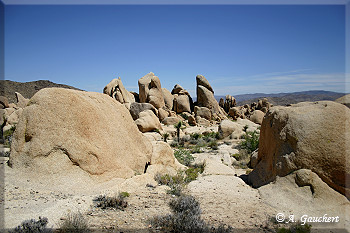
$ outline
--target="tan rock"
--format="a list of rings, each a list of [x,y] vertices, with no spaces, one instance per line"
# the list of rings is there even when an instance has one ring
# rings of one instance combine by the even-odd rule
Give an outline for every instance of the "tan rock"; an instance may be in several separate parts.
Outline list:
[[[158,110],[158,116],[161,123],[165,118],[169,116],[169,112],[161,108]]]
[[[129,110],[130,108],[130,104],[134,102],[135,102],[135,97],[129,92],[124,87],[120,77],[117,79],[113,79],[110,83],[106,85],[103,91],[103,93],[108,95],[115,99],[126,106]]]
[[[170,91],[165,88],[162,88],[162,92],[165,104],[165,106],[168,110],[172,110],[173,109],[173,105],[174,97],[170,92]]]
[[[206,78],[202,75],[197,75],[196,78],[197,86],[200,85],[204,87],[208,90],[214,94],[214,92],[211,86]]]
[[[151,110],[156,115],[158,115],[158,111],[157,110],[152,104],[146,103],[139,103],[135,102],[130,105],[130,109],[129,110],[131,115],[134,120],[138,119],[140,117],[140,113],[147,110]]]
[[[16,110],[10,114],[7,118],[7,124],[10,125],[16,125],[18,122],[21,115],[23,111],[23,109],[21,108],[17,110]]]
[[[195,116],[197,117],[195,118],[197,123],[197,125],[202,126],[207,126],[207,127],[211,125],[210,121],[209,121],[206,119],[199,116]]]
[[[139,90],[139,94],[140,102],[143,103],[148,103],[152,104],[156,109],[161,108],[165,106],[161,85],[160,81],[158,77],[154,75],[155,74],[151,72],[146,75],[138,80]]]
[[[180,121],[182,121],[177,117],[166,117],[162,122],[162,124],[167,125],[172,125],[176,124]]]
[[[325,182],[332,188],[345,195],[345,191],[349,193],[349,185],[350,169],[346,161],[350,161],[350,152],[347,144],[350,134],[348,125],[350,125],[350,109],[340,104],[330,101],[322,101],[314,103],[306,102],[297,104],[290,107],[274,107],[269,110],[263,121],[261,128],[258,158],[258,163],[256,167],[249,175],[249,180],[255,188],[275,180],[276,176],[285,176],[293,171],[303,168],[308,169],[314,172]]]
[[[250,117],[250,120],[255,123],[258,124],[260,124],[261,126],[264,117],[265,115],[265,113],[259,110],[254,110]]]
[[[234,133],[241,133],[241,127],[236,123],[229,120],[222,120],[220,124],[218,130],[219,133],[221,138],[226,138],[230,136]]]
[[[135,122],[141,132],[148,132],[156,130],[162,130],[162,128],[158,118],[154,113],[152,110],[145,110],[147,111],[142,111],[139,115],[139,117]]]
[[[350,107],[350,94],[348,94],[335,100],[335,102],[340,103],[348,107],[349,109]]]
[[[194,111],[195,115],[198,116],[199,116],[208,120],[211,120],[212,119],[212,115],[211,111],[207,108],[205,107],[201,107],[195,106]]]
[[[123,105],[104,94],[91,92],[85,92],[60,88],[47,88],[39,91],[32,97],[28,106],[24,108],[19,120],[13,139],[9,163],[14,168],[28,168],[36,173],[49,174],[68,174],[78,169],[84,171],[88,174],[106,178],[117,177],[125,178],[133,176],[136,172],[143,173],[146,162],[151,161],[152,147],[149,141],[139,132],[128,111]]]
[[[17,101],[17,107],[21,108],[25,108],[27,105],[29,101],[29,99],[24,98],[20,93],[16,92],[15,93]]]
[[[8,97],[2,96],[0,96],[0,110],[2,107],[2,109],[10,107],[9,106],[9,102],[7,98]]]
[[[176,95],[178,94],[174,95],[174,111],[179,114],[179,113],[186,112],[191,112],[191,105],[189,96],[185,95]]]
[[[188,120],[189,125],[194,126],[197,124],[195,117],[192,115],[190,115],[187,120]]]

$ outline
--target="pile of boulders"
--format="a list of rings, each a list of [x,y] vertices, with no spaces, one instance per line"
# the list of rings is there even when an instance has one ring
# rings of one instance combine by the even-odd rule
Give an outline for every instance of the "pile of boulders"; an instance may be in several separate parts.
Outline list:
[[[214,92],[207,79],[201,75],[197,75],[196,79],[197,83],[197,102],[194,103],[191,96],[188,91],[178,84],[175,85],[171,92],[165,88],[162,89],[160,79],[151,72],[138,80],[139,94],[126,91],[120,78],[114,79],[105,87],[103,92],[123,104],[130,112],[133,119],[141,132],[157,131],[162,130],[162,125],[174,125],[180,121],[193,126],[198,125],[209,126],[217,122],[227,118],[224,109],[220,107],[214,96]]]
[[[3,141],[3,133],[4,133],[14,127],[15,127],[23,110],[23,108],[27,106],[29,100],[23,97],[20,93],[16,92],[15,92],[17,103],[9,103],[8,99],[4,96],[0,96],[0,119],[1,131],[0,140]]]

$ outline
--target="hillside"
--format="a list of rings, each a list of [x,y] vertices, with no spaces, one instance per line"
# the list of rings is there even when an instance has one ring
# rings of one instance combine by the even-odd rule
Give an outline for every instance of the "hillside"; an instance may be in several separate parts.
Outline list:
[[[24,97],[29,99],[30,98],[38,91],[44,88],[55,87],[65,88],[78,90],[80,90],[74,87],[62,84],[53,83],[53,82],[46,80],[41,80],[29,82],[21,83],[23,82],[18,82],[7,80],[0,80],[0,96],[4,96],[7,97],[10,103],[15,103],[16,101],[15,92],[17,92],[21,93]]]
[[[330,100],[332,101],[345,95],[344,93],[331,92],[329,91],[316,90],[314,91],[308,91],[289,93],[267,94],[263,93],[249,94],[238,95],[234,96],[236,99],[238,106],[255,102],[262,98],[268,98],[269,102],[275,105],[283,105],[294,104],[300,102],[310,101],[313,102],[315,101]],[[214,96],[218,101],[222,98],[226,98],[223,96]]]

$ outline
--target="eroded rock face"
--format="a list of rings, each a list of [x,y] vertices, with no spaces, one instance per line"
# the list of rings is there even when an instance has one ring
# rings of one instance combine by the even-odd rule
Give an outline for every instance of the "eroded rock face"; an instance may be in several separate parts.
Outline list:
[[[236,100],[233,96],[229,95],[226,95],[225,98],[225,103],[224,101],[223,106],[220,105],[225,111],[226,112],[228,113],[230,109],[231,108],[236,106]]]
[[[135,102],[130,105],[130,110],[129,110],[131,115],[134,121],[140,117],[140,113],[144,111],[151,110],[152,110],[155,115],[159,114],[158,113],[155,107],[152,105],[148,103],[137,103]]]
[[[285,176],[293,171],[304,168],[309,169],[316,173],[319,177],[331,187],[344,195],[348,192],[347,196],[349,199],[350,175],[350,167],[347,165],[350,160],[350,154],[348,143],[350,136],[349,128],[350,122],[350,109],[340,104],[330,101],[322,101],[314,103],[307,102],[296,104],[289,107],[272,107],[263,120],[261,128],[257,166],[249,175],[249,180],[254,187],[259,187],[275,180],[276,176]]]
[[[168,110],[172,110],[173,108],[173,104],[174,98],[170,91],[165,88],[162,88],[162,92],[165,104],[165,106]]]
[[[350,107],[350,94],[349,94],[347,95],[346,95],[335,100],[335,102],[340,103],[348,107],[349,109]]]
[[[158,77],[154,75],[155,74],[151,72],[146,75],[138,80],[139,90],[139,98],[141,103],[148,103],[152,104],[156,109],[161,108],[165,106],[165,104],[162,90],[160,81]]]
[[[209,120],[211,120],[212,116],[212,115],[211,111],[207,108],[205,107],[201,107],[195,106],[194,111],[195,115],[206,119]]]
[[[142,111],[139,115],[139,117],[135,122],[138,127],[139,130],[144,133],[144,132],[148,132],[156,130],[161,130],[162,128],[158,118],[154,113],[152,110],[145,110],[147,111]]]
[[[123,105],[103,93],[85,92],[60,88],[48,88],[41,90],[34,95],[20,116],[13,139],[9,163],[12,167],[21,169],[28,168],[38,173],[49,174],[62,173],[69,174],[77,169],[81,169],[91,175],[106,177],[119,177],[124,178],[133,176],[135,172],[143,173],[146,162],[151,161],[152,151],[152,145],[139,131],[128,111]]]
[[[17,101],[17,107],[21,108],[25,108],[27,105],[29,101],[29,100],[23,97],[20,93],[16,92],[15,93]]]
[[[251,115],[250,118],[251,121],[257,124],[260,124],[261,126],[264,117],[265,115],[265,113],[259,110],[254,110]]]
[[[131,103],[135,102],[135,98],[133,94],[127,91],[123,85],[123,84],[120,77],[117,79],[113,79],[110,83],[106,85],[103,91],[103,93],[108,95],[115,99],[126,106],[129,110],[130,108]]]
[[[185,112],[191,112],[191,104],[190,97],[187,95],[183,94],[177,95],[179,94],[175,94],[174,97],[174,111],[179,114]]]
[[[2,96],[0,96],[0,109],[9,108],[9,102],[7,98],[8,97]]]

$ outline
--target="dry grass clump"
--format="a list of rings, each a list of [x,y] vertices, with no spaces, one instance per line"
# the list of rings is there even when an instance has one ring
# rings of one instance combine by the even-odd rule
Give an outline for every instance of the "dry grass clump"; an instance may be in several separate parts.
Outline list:
[[[102,208],[102,209],[111,208],[116,209],[123,210],[127,207],[128,203],[125,199],[127,198],[125,197],[129,197],[129,193],[125,192],[121,192],[116,196],[111,197],[104,195],[100,195],[94,199],[93,200],[96,204],[96,206]]]
[[[60,223],[59,227],[60,227],[57,231],[60,233],[81,233],[90,232],[89,228],[88,227],[88,222],[86,218],[79,212],[75,212],[77,213],[70,213],[64,218],[63,222]]]
[[[23,221],[22,223],[13,230],[8,231],[11,233],[49,233],[53,232],[52,229],[47,228],[48,220],[46,217],[39,217],[39,220],[32,219]]]
[[[162,232],[171,232],[178,233],[187,232],[200,233],[223,232],[232,232],[232,227],[221,225],[218,227],[211,226],[201,219],[201,210],[199,202],[192,196],[188,195],[180,195],[178,198],[174,199],[169,202],[169,206],[172,212],[172,213],[167,215],[161,216],[157,216],[148,220],[151,226]]]

